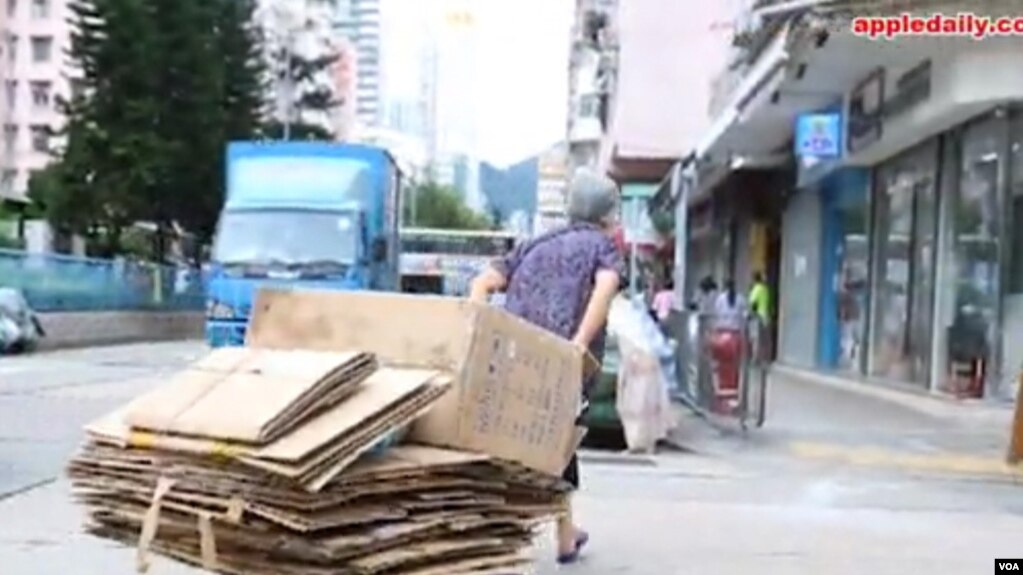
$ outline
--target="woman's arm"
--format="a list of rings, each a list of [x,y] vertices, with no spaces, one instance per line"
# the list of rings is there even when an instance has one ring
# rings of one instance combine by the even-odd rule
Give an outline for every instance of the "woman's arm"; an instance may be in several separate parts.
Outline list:
[[[615,271],[608,269],[602,269],[595,274],[594,288],[588,302],[578,329],[572,342],[587,349],[607,322],[611,305],[618,292],[619,284],[619,274]]]
[[[495,259],[488,268],[474,278],[471,284],[469,300],[478,303],[487,303],[489,298],[492,294],[506,290],[510,277],[514,274],[531,243],[518,243],[506,256]]]
[[[504,289],[507,284],[507,279],[505,275],[493,267],[489,267],[483,272],[474,278],[471,287],[470,296],[470,300],[477,303],[487,303],[489,296]]]

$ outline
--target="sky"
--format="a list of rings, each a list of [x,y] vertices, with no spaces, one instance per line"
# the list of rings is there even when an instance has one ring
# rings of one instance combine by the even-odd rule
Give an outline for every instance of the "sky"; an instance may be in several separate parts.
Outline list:
[[[456,79],[471,84],[474,100],[473,121],[478,158],[505,166],[537,153],[564,137],[567,111],[568,59],[572,10],[572,0],[383,0],[384,20],[383,58],[385,99],[413,99],[418,93],[421,66],[420,55],[430,30],[429,22],[441,22],[447,13],[461,4],[474,14],[476,64],[470,77]],[[450,34],[450,29],[441,28],[441,34]],[[444,41],[459,41],[448,37]]]

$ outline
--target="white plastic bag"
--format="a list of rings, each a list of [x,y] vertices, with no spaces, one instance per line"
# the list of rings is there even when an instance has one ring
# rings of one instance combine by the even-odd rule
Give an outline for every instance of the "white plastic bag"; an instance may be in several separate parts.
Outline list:
[[[628,447],[633,451],[652,451],[656,446],[657,442],[666,438],[674,424],[674,416],[668,392],[671,385],[663,364],[664,356],[671,357],[670,346],[643,307],[620,296],[613,303],[609,319],[609,328],[616,337],[620,356],[620,362],[616,394],[616,407],[623,426]],[[652,323],[654,330],[649,329]]]
[[[627,445],[631,451],[649,452],[655,449],[658,442],[666,438],[674,424],[672,408],[667,389],[662,382],[662,370],[657,358],[635,346],[627,340],[619,340],[619,346],[621,361],[616,393],[616,407],[623,426]]]

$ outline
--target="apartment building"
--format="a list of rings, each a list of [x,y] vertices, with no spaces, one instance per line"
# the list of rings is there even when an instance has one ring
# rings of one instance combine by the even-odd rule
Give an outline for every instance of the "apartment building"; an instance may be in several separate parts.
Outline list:
[[[568,144],[568,177],[581,167],[597,168],[601,140],[607,127],[608,114],[610,109],[610,95],[614,90],[614,80],[618,48],[615,27],[615,18],[617,14],[617,0],[576,0],[574,21],[572,29],[568,72],[569,76],[568,110],[566,132],[566,140]]]
[[[538,160],[537,201],[537,212],[535,220],[535,232],[539,234],[557,228],[566,222],[565,207],[568,175],[567,170],[568,163],[567,144],[558,144],[541,153]]]
[[[59,98],[68,96],[74,84],[64,54],[69,47],[70,37],[68,20],[67,0],[4,0],[2,8],[2,36],[0,78],[2,83],[1,106],[3,133],[0,156],[0,198],[16,201],[25,201],[29,178],[33,171],[43,168],[51,159],[52,133],[61,127],[62,118],[57,107]]]
[[[339,0],[337,4],[337,14],[336,29],[350,41],[354,48],[356,77],[355,88],[355,114],[357,122],[364,127],[378,127],[383,119],[382,96],[381,37],[381,0]]]

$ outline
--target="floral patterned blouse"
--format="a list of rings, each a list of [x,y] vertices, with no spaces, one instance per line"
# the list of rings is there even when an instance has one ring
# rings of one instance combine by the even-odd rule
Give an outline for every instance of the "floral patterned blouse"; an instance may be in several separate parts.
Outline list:
[[[623,259],[611,238],[595,225],[572,224],[520,244],[505,257],[495,262],[494,267],[507,278],[505,309],[511,313],[567,339],[573,338],[579,326],[593,290],[596,272],[609,269],[624,277]],[[604,350],[606,330],[602,330],[590,345],[590,350],[598,360],[602,360]]]

